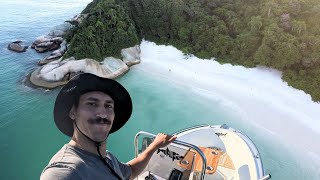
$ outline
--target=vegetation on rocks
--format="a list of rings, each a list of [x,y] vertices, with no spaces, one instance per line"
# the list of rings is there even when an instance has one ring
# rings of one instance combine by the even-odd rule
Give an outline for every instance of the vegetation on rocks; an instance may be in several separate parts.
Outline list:
[[[66,38],[70,45],[68,50],[66,54],[65,53],[65,58],[73,56],[77,59],[90,58],[95,59],[99,61],[103,60],[106,56],[110,56],[119,57],[121,49],[133,46],[139,43],[135,28],[132,21],[122,6],[116,3],[112,0],[106,0],[104,1],[95,1],[91,2],[96,5],[94,6],[89,4],[88,9],[84,9],[87,11],[88,15],[79,25],[75,27],[67,34]]]

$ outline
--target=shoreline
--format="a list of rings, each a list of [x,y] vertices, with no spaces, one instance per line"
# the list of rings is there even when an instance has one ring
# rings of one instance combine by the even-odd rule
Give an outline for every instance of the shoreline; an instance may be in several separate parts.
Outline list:
[[[151,42],[143,41],[140,46],[141,48],[141,64],[136,67],[158,78],[164,79],[185,87],[191,90],[196,94],[209,99],[209,101],[213,101],[221,103],[221,105],[232,109],[233,113],[240,116],[240,122],[248,122],[258,128],[256,131],[260,133],[267,133],[269,138],[276,136],[280,138],[280,141],[284,141],[301,150],[309,151],[311,155],[320,154],[320,143],[313,142],[313,139],[320,136],[320,122],[316,121],[320,114],[320,104],[313,102],[310,95],[305,94],[303,91],[294,89],[281,80],[281,73],[274,70],[263,68],[246,68],[239,66],[233,66],[229,64],[220,65],[218,62],[202,60],[193,57],[185,58],[182,53],[172,46],[157,46]]]

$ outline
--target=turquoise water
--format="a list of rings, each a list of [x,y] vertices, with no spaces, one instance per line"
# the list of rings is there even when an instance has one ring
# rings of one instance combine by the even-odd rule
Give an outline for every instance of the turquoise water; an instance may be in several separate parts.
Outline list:
[[[36,37],[47,33],[52,27],[60,24],[80,12],[90,0],[81,1],[71,0],[66,1],[58,0],[49,0],[41,1],[29,0],[9,2],[0,0],[0,107],[0,180],[38,179],[43,168],[52,156],[63,144],[67,143],[69,139],[57,130],[53,121],[52,109],[58,89],[50,91],[43,89],[32,89],[24,84],[25,76],[37,67],[36,62],[48,54],[39,54],[30,49],[21,54],[7,51],[7,44],[17,39],[22,40],[25,44],[30,45]],[[261,153],[266,171],[272,174],[274,179],[291,179],[295,180],[304,179],[319,179],[319,172],[314,172],[311,167],[301,165],[301,160],[291,151],[287,151],[290,145],[279,142],[254,130],[252,125],[237,121],[237,117],[227,109],[217,103],[198,96],[187,89],[164,79],[153,77],[134,67],[127,74],[118,79],[129,91],[133,99],[134,107],[132,118],[120,131],[112,135],[108,142],[108,149],[118,156],[121,161],[128,161],[134,156],[133,147],[133,137],[138,131],[143,130],[153,133],[162,132],[171,133],[190,126],[201,124],[221,124],[225,123],[248,134],[256,144]]]

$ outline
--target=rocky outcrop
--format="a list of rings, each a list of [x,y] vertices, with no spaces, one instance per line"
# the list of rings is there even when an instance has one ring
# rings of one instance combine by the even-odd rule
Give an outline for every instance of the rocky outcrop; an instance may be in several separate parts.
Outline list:
[[[91,59],[87,59],[77,60],[67,59],[62,61],[58,60],[49,63],[39,68],[32,73],[30,77],[30,82],[36,86],[40,87],[49,88],[54,88],[66,84],[69,79],[75,74],[82,72],[95,74],[101,77],[110,78],[112,79],[121,75],[127,72],[129,68],[122,60],[111,57],[109,57],[103,60],[105,61],[99,63],[95,60]]]
[[[82,21],[82,20],[88,16],[88,14],[80,14],[75,16],[70,20],[64,22],[66,22],[71,24],[72,25],[78,26]]]
[[[103,66],[103,70],[104,68],[106,72],[110,72],[106,74],[104,74],[106,75],[101,77],[111,78],[112,79],[122,75],[128,71],[129,69],[129,68],[121,59],[117,59],[113,57],[109,57],[105,58],[101,66]]]
[[[41,53],[43,52],[55,50],[59,48],[60,48],[60,44],[63,42],[63,38],[61,37],[54,37],[46,35],[44,36],[42,36],[38,37],[32,45],[32,49],[33,47],[37,52]]]
[[[73,25],[67,22],[63,22],[65,23],[55,26],[48,34],[48,36],[50,36],[54,38],[55,37],[63,37],[66,32],[70,29],[71,29]]]
[[[43,52],[56,50],[61,47],[60,46],[60,45],[63,41],[63,38],[64,34],[73,26],[69,23],[65,22],[64,24],[55,27],[46,35],[44,35],[37,38],[33,43],[31,47],[32,48],[34,48],[37,52],[41,53]]]
[[[16,52],[25,52],[28,47],[29,46],[23,46],[21,45],[22,41],[15,41],[13,42],[8,45],[8,49]]]
[[[59,86],[65,85],[68,81],[49,81],[42,79],[40,75],[41,67],[37,69],[31,73],[30,78],[31,79],[29,79],[32,84],[38,87],[47,88],[52,89]]]
[[[63,39],[60,32],[61,28],[58,32],[57,28],[56,31],[52,32],[47,35],[41,36],[36,39],[32,46],[35,50],[39,52],[43,52],[52,50],[57,49],[48,56],[38,62],[39,65],[43,65],[30,74],[30,82],[34,85],[39,87],[48,88],[54,88],[66,84],[70,78],[76,74],[83,72],[95,74],[99,76],[112,79],[122,75],[128,71],[130,66],[140,63],[140,48],[138,45],[130,48],[122,49],[121,53],[123,60],[110,57],[105,58],[101,63],[93,59],[85,58],[87,59],[75,60],[73,57],[62,61],[62,58],[67,49],[67,44]],[[88,15],[82,15],[74,18],[72,21],[80,23],[82,19]],[[68,24],[72,26],[70,21]]]
[[[67,45],[65,40],[60,44],[60,48],[54,51],[48,56],[38,62],[38,65],[43,65],[51,62],[57,60],[63,56],[67,49]]]
[[[124,49],[121,50],[121,54],[123,58],[123,62],[128,66],[130,67],[136,64],[139,64],[141,62],[140,57],[141,49],[140,51],[140,47],[141,46],[137,45],[136,46]]]

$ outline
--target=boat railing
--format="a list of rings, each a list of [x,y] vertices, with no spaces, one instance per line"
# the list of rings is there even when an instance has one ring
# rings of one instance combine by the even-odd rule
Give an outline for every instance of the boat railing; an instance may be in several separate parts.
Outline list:
[[[264,176],[260,179],[263,180],[264,180],[265,177],[267,177],[267,175],[265,175],[264,168],[262,162],[262,158],[258,149],[249,136],[240,131],[235,131],[245,142],[248,146],[251,152],[255,154],[254,159],[256,161],[260,161],[256,163],[257,169],[258,170],[257,172],[259,175],[259,177]],[[271,176],[270,177],[271,179]]]
[[[202,160],[202,168],[200,178],[201,180],[204,179],[205,174],[206,170],[206,158],[204,154],[199,147],[196,146],[192,144],[177,140],[176,140],[171,143],[174,144],[179,145],[188,148],[190,148],[197,152],[197,153],[200,157]],[[153,138],[157,136],[156,135],[143,131],[141,131],[136,134],[134,139],[135,151],[135,157],[138,157],[139,153],[139,149],[138,148],[139,142],[138,140],[140,135],[143,135],[153,137]]]
[[[198,125],[186,128],[174,133],[175,134],[180,134],[187,131],[194,129],[205,127],[210,126],[206,124],[200,124],[202,125]]]

